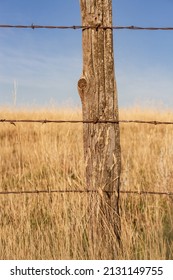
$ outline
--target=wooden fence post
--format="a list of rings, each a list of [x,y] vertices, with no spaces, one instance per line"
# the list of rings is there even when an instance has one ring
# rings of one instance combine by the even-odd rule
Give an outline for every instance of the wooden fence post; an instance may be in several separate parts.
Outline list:
[[[102,29],[98,26],[112,26],[112,0],[80,0],[82,23],[83,26],[95,26],[95,28],[85,28],[82,30],[83,50],[83,72],[81,77],[78,82],[78,89],[82,104],[83,116],[83,120],[94,120],[94,123],[83,123],[84,154],[86,167],[86,184],[88,189],[98,190],[101,200],[100,207],[100,211],[104,216],[104,220],[108,221],[117,237],[119,238],[120,228],[118,204],[119,198],[120,170],[121,163],[120,154],[120,136],[118,123],[100,123],[97,121],[112,120],[118,121],[118,116],[117,93],[114,71],[113,40],[113,34],[112,29]]]

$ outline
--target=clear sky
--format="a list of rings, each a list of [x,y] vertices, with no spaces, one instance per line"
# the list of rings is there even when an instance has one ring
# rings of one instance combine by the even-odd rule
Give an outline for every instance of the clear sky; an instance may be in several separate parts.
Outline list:
[[[77,90],[77,83],[82,71],[82,63],[81,30],[62,30],[0,29],[0,107],[7,104],[14,106],[13,90],[14,80],[17,84],[17,105],[48,106],[52,104],[63,106],[67,104],[79,105],[80,101]],[[173,106],[173,31],[141,31],[115,30],[114,35],[115,72],[117,81],[119,105],[121,107],[131,106],[135,104],[139,104],[156,106],[161,103],[165,106]],[[28,25],[32,24],[47,25],[80,25],[81,23],[79,0],[0,0],[0,24],[19,24]],[[173,26],[173,0],[112,0],[113,4],[113,21],[114,25],[122,25],[151,26],[162,27]]]

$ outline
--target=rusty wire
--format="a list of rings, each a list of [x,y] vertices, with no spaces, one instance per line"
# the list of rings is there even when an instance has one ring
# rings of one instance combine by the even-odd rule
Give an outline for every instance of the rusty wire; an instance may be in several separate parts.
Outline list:
[[[158,125],[165,124],[163,125],[173,124],[173,122],[169,122],[167,121],[163,122],[154,120],[155,121],[134,120],[118,120],[120,121],[112,120],[88,120],[84,121],[80,120],[32,120],[22,120],[10,119],[12,120],[6,119],[0,119],[1,124],[6,122],[15,125],[15,123],[38,123],[42,124],[51,123],[95,123],[93,124],[100,123],[132,123],[145,124]],[[98,193],[98,190],[95,190],[86,189],[82,190],[32,190],[12,191],[0,191],[0,195],[8,195],[12,194],[16,195],[27,194],[38,194],[45,193],[49,194],[54,193]],[[173,196],[173,192],[165,192],[145,191],[122,190],[118,193],[125,194],[146,195],[162,195]],[[108,193],[113,193],[117,191],[106,191],[102,191]]]
[[[161,125],[173,125],[173,121],[163,121],[149,120],[151,121],[143,120],[102,120],[98,119],[92,120],[57,120],[39,119],[8,119],[2,118],[4,119],[0,119],[0,123],[9,123],[14,125],[17,123],[38,123],[42,124],[59,123],[57,124],[66,123],[89,123],[87,124],[91,123],[96,124],[100,123],[104,124],[109,123],[117,123],[115,124],[122,123],[133,123],[142,124]]]
[[[0,28],[7,28],[30,29],[74,29],[72,30],[80,29],[96,29],[96,30],[100,29],[107,30],[105,29],[117,30],[121,30],[125,29],[130,30],[145,30],[154,31],[158,30],[167,31],[173,31],[173,27],[151,27],[127,26],[106,26],[98,25],[92,26],[94,25],[83,26],[79,25],[67,26],[63,26],[41,25],[33,25],[35,24],[27,25],[18,25],[0,24]],[[52,123],[95,123],[93,124],[100,123],[131,123],[146,124],[159,125],[163,124],[164,125],[173,124],[173,122],[164,121],[159,121],[153,120],[155,121],[135,120],[97,120],[99,119],[93,120],[37,120],[23,120],[11,119],[13,120],[7,119],[0,119],[0,123],[9,123],[14,125],[17,123],[39,123],[43,124]],[[7,195],[14,194],[12,195],[33,194],[39,194],[43,193],[47,194],[56,193],[98,193],[98,190],[92,190],[86,189],[88,190],[33,190],[11,191],[0,191],[0,195]],[[144,191],[123,190],[118,193],[124,194],[147,195],[160,195],[173,196],[173,192],[166,192]],[[104,191],[102,192],[111,193],[116,193],[116,191]]]
[[[52,189],[46,189],[44,190],[32,190],[6,191],[0,191],[0,195],[8,195],[13,194],[17,195],[28,194],[39,194],[46,193],[44,194],[61,193],[98,193],[100,192],[100,188],[99,190],[83,189],[85,190],[77,189],[70,189],[72,190],[65,189],[67,190],[56,189],[50,190]],[[173,192],[168,192],[170,191],[164,192],[146,191],[125,190],[122,190],[118,192],[122,194],[126,194],[145,195],[160,195],[173,196]],[[103,190],[102,192],[109,193],[117,193],[117,191],[107,191]]]
[[[90,25],[84,26],[80,25],[66,26],[46,25],[37,25],[33,24],[29,25],[16,25],[4,24],[0,24],[0,28],[9,28],[28,29],[67,29],[71,29],[75,30],[80,29],[94,29],[99,30],[97,29],[102,29],[107,30],[105,29],[118,30],[124,30],[122,29],[131,30],[145,30],[154,31],[158,30],[165,31],[173,31],[173,27],[148,27],[132,26],[134,25],[128,26],[110,26],[94,25]]]

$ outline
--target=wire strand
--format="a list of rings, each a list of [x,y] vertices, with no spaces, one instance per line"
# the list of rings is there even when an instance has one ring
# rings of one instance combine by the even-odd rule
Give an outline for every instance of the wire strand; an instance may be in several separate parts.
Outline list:
[[[104,124],[109,123],[115,124],[122,123],[134,123],[141,124],[160,125],[173,125],[173,121],[160,121],[152,120],[148,121],[144,120],[97,120],[99,119],[93,120],[57,120],[39,119],[7,119],[3,118],[5,119],[0,119],[0,123],[9,123],[14,125],[17,123],[37,123],[44,124],[57,123],[61,124],[62,123],[89,123],[87,124],[91,123],[96,124],[100,123]]]
[[[31,194],[39,194],[43,193],[47,194],[56,193],[98,193],[100,192],[100,188],[99,190],[93,190],[89,189],[83,190],[78,190],[74,189],[68,190],[69,189],[64,190],[58,189],[60,190],[54,189],[52,190],[30,190],[12,191],[0,191],[0,195],[8,195],[12,194],[14,195]],[[173,196],[173,192],[162,192],[148,191],[144,191],[126,190],[122,190],[118,192],[122,194],[127,194],[144,195],[160,195]],[[103,192],[108,193],[117,193],[117,191],[107,191],[103,190]]]
[[[132,26],[111,26],[93,25],[88,25],[84,26],[80,25],[64,26],[50,25],[37,25],[33,24],[29,25],[16,25],[4,24],[0,24],[0,28],[8,28],[27,29],[67,29],[71,29],[75,30],[80,29],[96,29],[96,30],[101,29],[122,30],[124,29],[129,30],[140,30],[157,31],[157,30],[164,31],[173,31],[173,27],[145,27],[130,25]]]

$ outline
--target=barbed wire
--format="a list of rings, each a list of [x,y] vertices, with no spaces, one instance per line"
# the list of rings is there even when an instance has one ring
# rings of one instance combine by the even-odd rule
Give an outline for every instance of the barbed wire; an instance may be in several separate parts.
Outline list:
[[[154,31],[158,30],[165,31],[173,31],[173,27],[143,27],[131,25],[132,26],[111,26],[93,25],[78,25],[66,26],[48,25],[37,25],[33,24],[29,25],[16,25],[4,24],[0,24],[0,28],[9,28],[28,29],[67,29],[71,29],[75,30],[80,29],[94,29],[99,30],[97,29],[102,29],[107,30],[105,29],[118,30],[124,30],[122,29],[131,30],[145,30]]]
[[[0,28],[6,28],[29,29],[33,29],[31,30],[40,29],[71,29],[75,30],[80,29],[84,30],[87,29],[96,29],[96,30],[100,29],[104,30],[108,29],[115,30],[139,30],[158,31],[156,30],[165,31],[173,31],[173,27],[146,27],[132,26],[134,25],[128,26],[113,26],[91,25],[84,26],[80,25],[67,26],[39,25],[32,24],[30,25],[18,25],[0,24]],[[101,120],[97,119],[93,120],[45,120],[47,119],[42,120],[38,120],[24,119],[26,120],[18,119],[0,119],[0,123],[9,123],[16,126],[16,123],[38,123],[42,124],[55,123],[91,123],[95,124],[100,123],[136,123],[140,124],[163,125],[172,125],[173,122],[167,121],[158,121],[154,120],[150,121],[142,120]],[[64,190],[58,189],[53,190],[47,189],[49,190],[32,190],[10,191],[0,191],[0,195],[11,195],[34,194],[38,194],[67,193],[100,193],[100,189],[98,190],[92,190],[88,189],[80,190]],[[164,192],[146,191],[124,190],[119,191],[120,194],[143,195],[161,195],[159,196],[165,195],[171,197],[173,196],[173,192]],[[109,193],[115,193],[118,191],[108,191],[102,190],[102,192]]]
[[[98,119],[92,120],[57,120],[39,119],[0,119],[0,123],[9,123],[13,125],[16,125],[16,123],[38,123],[42,124],[59,123],[57,124],[66,123],[89,123],[97,124],[99,123],[103,124],[110,123],[116,124],[121,123],[133,123],[142,124],[161,125],[173,125],[173,121],[163,121],[149,120],[151,121],[143,120],[102,120]]]
[[[128,26],[113,26],[91,25],[84,26],[80,25],[67,26],[39,25],[32,24],[30,25],[18,25],[0,24],[0,28],[7,28],[30,29],[71,29],[75,30],[80,29],[96,29],[96,30],[100,29],[107,30],[105,29],[118,30],[124,30],[122,29],[131,30],[145,30],[154,31],[158,30],[167,31],[173,31],[173,27],[146,27],[132,26],[134,25]],[[39,123],[43,124],[52,123],[91,123],[95,124],[100,123],[134,123],[143,124],[162,125],[160,124],[167,125],[172,125],[173,122],[151,120],[153,121],[139,120],[98,120],[100,119],[92,120],[45,120],[47,119],[42,120],[38,120],[24,119],[26,120],[18,119],[0,119],[0,123],[9,123],[15,125],[18,123]],[[100,189],[98,190],[91,190],[86,190],[33,190],[11,191],[0,191],[0,195],[8,195],[13,194],[17,195],[26,194],[35,194],[48,193],[46,194],[55,193],[99,193]],[[173,192],[166,192],[144,191],[122,190],[118,193],[125,194],[148,195],[162,195],[173,196]],[[104,191],[102,192],[111,193],[116,193],[116,191]]]
[[[101,190],[104,194],[104,192],[108,194],[113,193],[117,193],[117,191],[110,191],[102,190],[99,188],[98,190],[84,189],[85,190],[75,189],[70,189],[72,190],[65,189],[67,190],[56,189],[50,190],[52,189],[42,190],[32,190],[6,191],[0,191],[0,195],[8,195],[12,194],[16,195],[29,194],[39,194],[46,193],[44,194],[59,193],[98,193],[99,195],[100,191]],[[166,192],[147,191],[143,191],[127,190],[121,190],[118,192],[122,194],[126,194],[145,195],[160,195],[173,196],[173,192],[166,191]]]

